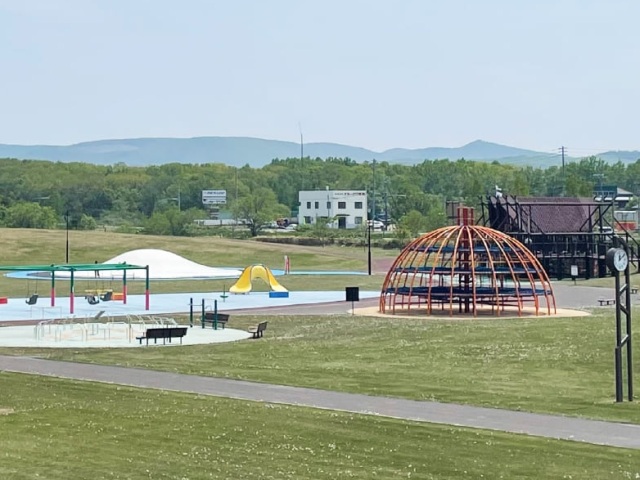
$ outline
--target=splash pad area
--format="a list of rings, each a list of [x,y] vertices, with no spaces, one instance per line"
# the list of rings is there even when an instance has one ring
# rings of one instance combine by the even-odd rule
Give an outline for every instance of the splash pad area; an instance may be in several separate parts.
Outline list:
[[[344,292],[292,292],[288,298],[271,298],[268,292],[255,292],[245,295],[231,295],[222,300],[220,293],[154,294],[152,298],[150,309],[145,311],[145,295],[130,295],[126,305],[121,302],[102,302],[94,307],[85,302],[78,302],[75,315],[67,315],[69,298],[58,298],[60,304],[56,307],[26,305],[24,299],[9,299],[7,304],[0,306],[0,323],[10,321],[12,325],[0,327],[0,346],[11,347],[46,347],[69,348],[100,347],[141,347],[135,337],[140,335],[146,328],[171,325],[171,316],[177,314],[188,314],[192,299],[196,306],[194,316],[194,325],[183,339],[183,345],[205,344],[239,340],[252,336],[247,332],[227,327],[223,329],[202,329],[199,320],[199,306],[204,299],[206,310],[212,310],[216,301],[218,311],[229,314],[235,310],[315,304],[344,301]],[[360,292],[361,298],[377,298],[380,292]],[[98,322],[94,320],[100,311],[104,311]],[[179,344],[179,339],[174,339],[171,344]],[[49,300],[44,297],[43,304]],[[134,332],[133,341],[129,339]],[[349,306],[345,304],[345,312]],[[146,347],[144,340],[142,346]]]
[[[61,320],[44,320],[33,326],[4,326],[0,331],[2,345],[17,347],[72,348],[115,348],[146,347],[146,340],[139,340],[149,328],[166,328],[183,327],[188,330],[181,343],[179,338],[151,341],[148,346],[155,345],[166,346],[208,344],[235,341],[251,337],[250,333],[232,328],[215,330],[211,328],[204,329],[199,326],[190,327],[179,324],[169,317],[143,316],[132,315],[122,318],[103,317],[69,318]]]
[[[243,295],[229,295],[225,292],[162,294],[149,294],[149,280],[178,280],[182,279],[201,280],[221,278],[237,279],[243,273],[241,269],[207,267],[165,250],[144,249],[134,250],[108,260],[104,263],[84,264],[78,267],[71,265],[48,266],[40,272],[25,266],[11,267],[9,277],[35,280],[44,284],[52,282],[53,273],[61,280],[83,279],[101,283],[114,281],[126,284],[126,280],[145,280],[145,295],[128,294],[125,298],[114,298],[92,304],[86,299],[99,297],[99,292],[84,297],[81,291],[75,298],[55,295],[51,287],[51,296],[39,296],[34,304],[26,304],[23,298],[5,298],[0,307],[0,346],[81,348],[88,347],[128,347],[141,346],[135,338],[141,336],[149,326],[175,325],[171,315],[188,313],[191,305],[205,305],[207,310],[212,310],[217,301],[218,311],[228,313],[240,309],[255,309],[343,301],[345,292],[292,292],[286,297],[271,297],[268,292],[247,292]],[[249,332],[228,328],[215,330],[201,328],[198,312],[194,317],[194,325],[183,339],[183,345],[224,342],[248,338]],[[361,298],[375,298],[379,292],[361,292]],[[172,344],[180,344],[179,339],[173,339]],[[136,270],[145,272],[136,277]],[[321,272],[326,273],[348,273],[344,272]],[[101,319],[96,321],[99,311]]]

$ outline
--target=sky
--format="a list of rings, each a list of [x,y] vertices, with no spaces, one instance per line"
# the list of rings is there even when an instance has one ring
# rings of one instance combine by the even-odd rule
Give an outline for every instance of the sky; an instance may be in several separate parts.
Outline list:
[[[177,0],[0,0],[0,143],[65,145],[99,139],[153,137],[244,136],[299,142],[302,131],[305,142],[334,142],[382,151],[390,148],[457,147],[478,139],[547,152],[556,152],[564,145],[569,155],[580,156],[611,150],[640,150],[637,120],[640,103],[640,37],[637,33],[640,4],[637,0]]]

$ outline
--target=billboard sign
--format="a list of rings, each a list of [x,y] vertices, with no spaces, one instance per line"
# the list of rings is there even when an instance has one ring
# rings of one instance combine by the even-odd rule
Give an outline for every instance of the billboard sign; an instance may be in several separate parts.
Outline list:
[[[202,203],[205,205],[222,204],[226,204],[226,190],[202,190]]]

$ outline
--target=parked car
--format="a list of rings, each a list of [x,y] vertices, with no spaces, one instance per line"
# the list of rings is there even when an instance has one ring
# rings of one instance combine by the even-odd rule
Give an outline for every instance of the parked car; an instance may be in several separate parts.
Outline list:
[[[378,220],[369,220],[367,224],[373,228],[373,230],[381,230],[381,231],[385,229],[385,224],[382,222]]]

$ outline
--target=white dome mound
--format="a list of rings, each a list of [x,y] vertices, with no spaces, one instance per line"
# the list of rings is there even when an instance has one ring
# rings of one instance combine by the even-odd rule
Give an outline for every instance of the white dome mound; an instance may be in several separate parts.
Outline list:
[[[121,254],[104,262],[104,264],[110,264],[125,263],[140,266],[149,266],[149,276],[153,279],[207,278],[239,277],[242,270],[210,267],[189,260],[183,257],[168,251],[157,249],[138,249]],[[127,270],[127,279],[144,279],[146,273],[142,270]],[[101,271],[99,275],[103,278],[121,278],[123,274],[119,271]],[[94,272],[82,272],[93,276]]]

